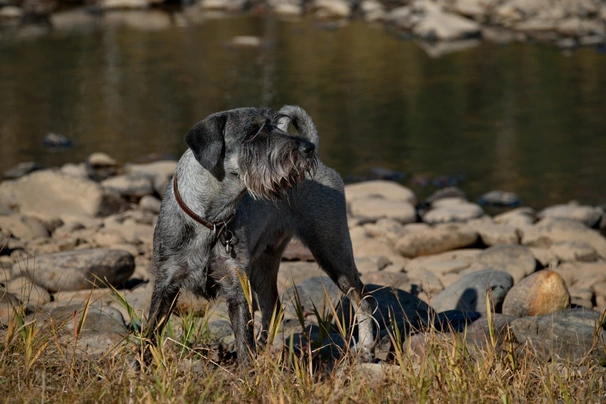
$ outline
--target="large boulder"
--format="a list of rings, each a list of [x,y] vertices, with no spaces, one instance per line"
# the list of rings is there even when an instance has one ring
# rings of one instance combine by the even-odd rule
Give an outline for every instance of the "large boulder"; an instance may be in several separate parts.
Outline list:
[[[498,313],[506,295],[513,285],[513,278],[508,273],[491,269],[486,269],[466,275],[445,289],[436,296],[431,303],[433,308],[438,312],[453,310],[471,311],[483,313],[487,312],[487,304],[486,299],[488,294],[491,300],[489,303]]]
[[[59,217],[65,214],[93,217],[98,216],[105,216],[119,211],[123,206],[118,196],[104,190],[100,185],[87,179],[74,177],[55,170],[39,170],[13,181],[5,181],[0,184],[0,202],[7,205],[17,207],[20,213],[46,219]]]
[[[412,223],[416,222],[416,211],[414,206],[407,202],[389,200],[379,197],[369,197],[357,199],[349,203],[349,210],[352,215],[359,218],[370,221],[376,221],[383,218],[393,219],[403,224]]]
[[[88,289],[106,282],[112,285],[118,285],[128,280],[134,271],[135,267],[134,257],[128,252],[121,250],[97,249],[78,250],[38,256],[34,259],[25,259],[14,264],[12,268],[13,277],[21,275],[28,276],[36,284],[52,291],[61,291]]]
[[[510,290],[503,303],[503,314],[511,316],[523,317],[526,316],[538,316],[548,314],[569,307],[570,303],[570,296],[565,283],[561,276],[556,272],[549,270],[542,270],[531,275],[523,279]]]
[[[413,205],[416,205],[417,201],[415,194],[409,189],[393,181],[379,180],[372,181],[369,181],[346,185],[345,188],[345,195],[348,202],[363,198],[374,197],[378,197],[393,201],[407,202]]]
[[[572,204],[551,206],[539,212],[538,217],[542,219],[544,218],[567,219],[579,221],[589,227],[593,227],[599,223],[602,216],[602,211],[598,208],[570,203]]]
[[[544,355],[544,360],[584,361],[588,356],[603,363],[606,358],[606,352],[600,344],[595,342],[606,339],[605,323],[600,323],[601,318],[599,312],[582,309],[571,309],[558,311],[547,315],[535,317],[524,317],[511,321],[511,329],[515,338],[518,343],[527,343],[532,345],[539,355]]]
[[[549,248],[552,244],[563,241],[573,241],[586,243],[595,249],[595,250],[602,258],[606,258],[606,239],[597,231],[590,229],[579,221],[567,219],[556,219],[546,218],[536,224],[525,229],[521,243],[532,247]]]
[[[444,40],[449,41],[479,36],[481,31],[480,24],[474,21],[456,14],[449,13],[443,10],[435,3],[425,0],[417,0],[412,7],[413,20],[419,20],[412,28],[412,33],[420,38],[432,40]]]
[[[464,222],[481,217],[484,213],[483,209],[478,205],[459,198],[444,198],[433,202],[429,211],[423,215],[423,221],[430,224],[458,222]]]
[[[403,235],[396,245],[396,249],[405,257],[414,257],[422,255],[427,255],[439,253],[459,248],[469,247],[477,242],[478,238],[478,233],[467,226],[462,226],[453,224],[441,225],[425,229],[415,233],[410,233]]]
[[[513,244],[503,244],[491,247],[481,252],[477,257],[477,262],[483,266],[507,272],[511,275],[516,283],[524,278],[534,272],[537,266],[537,262],[530,249],[524,246]]]
[[[7,216],[0,215],[0,230],[5,234],[9,234],[14,237],[21,240],[29,240],[37,238],[47,238],[49,234],[48,230],[42,222],[36,218],[18,214],[5,215]]]

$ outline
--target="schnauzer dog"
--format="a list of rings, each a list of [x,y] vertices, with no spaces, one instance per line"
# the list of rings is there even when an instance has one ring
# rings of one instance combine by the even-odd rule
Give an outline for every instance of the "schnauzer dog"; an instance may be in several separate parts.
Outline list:
[[[356,302],[357,346],[366,359],[370,358],[374,338],[370,303],[362,298],[363,288],[354,260],[346,216],[346,206],[342,180],[336,172],[320,162],[317,157],[319,139],[314,123],[306,112],[298,106],[285,106],[279,111],[255,108],[241,108],[213,114],[194,125],[185,138],[188,149],[178,162],[172,182],[166,190],[154,234],[153,264],[156,277],[147,326],[147,337],[152,344],[170,315],[181,288],[185,288],[202,297],[213,298],[220,290],[226,298],[230,320],[235,335],[237,358],[244,363],[257,351],[250,310],[241,281],[248,278],[261,308],[263,330],[267,330],[273,313],[280,305],[277,286],[277,275],[282,254],[292,237],[296,237],[307,246],[320,266],[344,293],[350,293]],[[297,130],[297,136],[286,133],[290,123]]]

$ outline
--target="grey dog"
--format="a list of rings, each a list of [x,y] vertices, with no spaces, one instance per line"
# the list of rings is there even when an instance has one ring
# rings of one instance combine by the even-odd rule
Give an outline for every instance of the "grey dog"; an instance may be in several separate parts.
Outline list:
[[[315,125],[307,113],[299,106],[285,106],[279,111],[255,108],[241,108],[213,114],[196,124],[186,135],[185,141],[189,148],[178,162],[172,182],[166,190],[154,234],[153,264],[156,278],[152,297],[147,330],[147,338],[152,344],[168,318],[181,288],[185,288],[202,297],[213,298],[220,290],[226,298],[229,316],[235,336],[237,357],[240,362],[246,361],[257,351],[249,307],[242,284],[242,279],[248,279],[261,309],[263,330],[267,330],[273,313],[280,308],[277,284],[277,275],[282,254],[292,237],[296,237],[307,246],[320,266],[343,291],[354,297],[358,330],[357,348],[368,360],[374,340],[370,303],[363,297],[363,286],[354,261],[346,217],[346,207],[342,180],[337,173],[320,162],[317,157],[319,139]],[[297,130],[297,137],[286,132],[290,123]]]

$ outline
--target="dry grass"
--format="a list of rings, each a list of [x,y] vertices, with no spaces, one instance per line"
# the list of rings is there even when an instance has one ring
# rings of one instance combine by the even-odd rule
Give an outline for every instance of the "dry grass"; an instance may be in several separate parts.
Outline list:
[[[8,403],[25,402],[48,403],[156,403],[238,402],[289,403],[383,402],[444,403],[520,403],[524,402],[555,403],[597,403],[606,401],[606,368],[589,360],[579,365],[547,363],[540,356],[530,353],[518,355],[513,341],[500,346],[492,337],[480,348],[466,346],[464,334],[446,334],[428,330],[428,343],[422,355],[414,355],[409,347],[394,352],[393,359],[382,367],[358,364],[352,351],[333,361],[320,360],[320,347],[313,343],[303,348],[303,354],[288,343],[283,351],[264,351],[245,369],[228,362],[219,362],[204,320],[190,315],[180,318],[174,317],[162,340],[161,348],[154,351],[154,364],[140,372],[133,371],[130,364],[139,360],[142,344],[141,335],[134,331],[101,357],[78,354],[78,341],[91,301],[84,305],[81,317],[74,316],[72,335],[66,335],[62,324],[36,321],[36,315],[27,317],[17,310],[7,326],[0,331],[0,400]],[[276,323],[269,336],[280,338]],[[332,308],[316,315],[331,316]],[[391,337],[395,343],[402,338],[395,332]]]

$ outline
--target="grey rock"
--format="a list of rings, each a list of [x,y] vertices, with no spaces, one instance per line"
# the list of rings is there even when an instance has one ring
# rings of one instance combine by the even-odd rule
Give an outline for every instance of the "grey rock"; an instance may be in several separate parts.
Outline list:
[[[315,307],[318,311],[322,312],[325,307],[329,308],[331,304],[335,309],[339,302],[341,296],[341,292],[332,280],[325,276],[316,276],[304,280],[296,286],[290,288],[285,291],[282,299],[285,311],[291,313],[295,313],[299,302],[304,312],[312,313]]]
[[[486,18],[487,13],[489,5],[483,2],[475,0],[455,0],[452,6],[452,10],[459,14],[473,19],[477,21],[480,21]]]
[[[324,274],[320,269],[317,263],[311,262],[297,261],[299,262],[281,262],[278,274],[278,287],[280,291],[287,290],[287,289],[300,284],[305,280],[309,278],[321,276]]]
[[[90,155],[86,160],[85,165],[88,177],[97,182],[103,181],[110,177],[117,175],[118,171],[118,164],[115,159],[104,153],[97,152]]]
[[[20,300],[13,294],[7,291],[4,287],[0,286],[0,324],[9,324],[12,318],[14,318],[15,310],[21,310],[22,304]]]
[[[89,179],[89,172],[87,168],[85,163],[76,164],[68,163],[62,166],[59,170],[62,173],[72,177],[75,177],[87,180]]]
[[[157,198],[151,195],[145,195],[140,199],[139,204],[139,208],[150,212],[156,214],[158,214],[160,210],[161,201]]]
[[[476,243],[478,239],[478,233],[474,230],[468,227],[455,224],[437,226],[421,231],[404,235],[396,245],[396,249],[405,257],[414,257],[424,255],[434,254],[451,250],[468,247]]]
[[[52,322],[54,328],[57,332],[57,339],[67,355],[85,355],[89,357],[97,357],[102,356],[126,341],[127,329],[121,313],[114,308],[92,304],[85,311],[86,303],[76,305],[60,306],[38,311],[31,318],[43,327]]]
[[[431,209],[422,216],[424,222],[431,224],[461,222],[465,222],[482,216],[485,213],[479,205],[471,203],[459,198],[443,198],[432,203]]]
[[[412,33],[421,38],[433,40],[444,40],[449,41],[479,36],[481,31],[478,23],[474,21],[455,14],[448,13],[440,10],[432,9],[425,7],[424,12],[419,22],[413,26]]]
[[[536,214],[533,209],[526,207],[521,207],[523,208],[518,208],[496,215],[493,219],[494,222],[498,224],[503,224],[512,226],[518,229],[523,229],[534,224],[536,220]]]
[[[345,193],[348,203],[360,198],[377,197],[393,201],[406,202],[416,206],[417,200],[415,194],[409,189],[395,182],[382,180],[376,180],[345,185]]]
[[[545,356],[544,360],[582,361],[587,355],[601,363],[606,359],[606,352],[594,344],[596,335],[603,340],[606,336],[604,324],[599,324],[600,314],[594,311],[583,309],[569,309],[559,311],[551,314],[537,317],[526,317],[517,319],[511,322],[511,328],[514,336],[518,343],[531,343],[533,348]]]
[[[112,285],[118,285],[129,279],[135,268],[134,257],[127,252],[122,250],[96,249],[72,251],[38,256],[35,260],[23,260],[14,264],[12,270],[13,276],[25,275],[32,279],[36,284],[52,291],[62,291],[89,289],[102,284],[97,278]]]
[[[361,257],[381,255],[389,257],[399,256],[400,255],[390,242],[382,238],[370,237],[362,227],[356,227],[350,230],[350,234],[355,258],[356,257]]]
[[[319,18],[328,19],[341,19],[348,18],[351,13],[351,6],[348,1],[340,0],[316,0],[313,4],[315,11],[315,16]]]
[[[413,259],[406,263],[405,268],[408,273],[415,273],[420,270],[424,270],[429,271],[441,277],[450,274],[458,274],[469,268],[483,250],[477,249],[459,249],[455,250],[433,255],[418,257]]]
[[[543,268],[554,268],[558,266],[560,262],[558,258],[550,249],[546,248],[535,248],[531,247],[530,250],[539,264]]]
[[[92,181],[70,176],[55,170],[40,170],[13,181],[5,181],[0,184],[0,201],[10,206],[18,206],[21,213],[27,215],[44,218],[50,218],[59,217],[63,214],[79,215],[92,217],[110,214],[120,210],[122,206],[116,203],[113,195],[105,193],[100,185]],[[44,198],[39,197],[44,194]]]
[[[584,307],[590,309],[594,306],[593,302],[595,298],[595,293],[589,288],[567,288],[570,295],[570,307]]]
[[[539,218],[566,219],[579,221],[589,227],[592,227],[598,224],[602,215],[602,211],[598,208],[590,206],[583,206],[572,203],[565,205],[557,205],[549,207],[539,212],[538,216]]]
[[[511,322],[518,317],[507,316],[499,313],[492,313],[490,318],[485,316],[473,322],[466,330],[466,341],[471,344],[481,347],[485,347],[489,344],[492,344],[491,337],[491,328],[495,345],[494,347],[498,349],[506,342]]]
[[[373,0],[365,0],[361,2],[360,8],[363,13],[364,20],[368,22],[381,21],[386,18],[386,13],[385,8],[379,1]]]
[[[18,214],[13,214],[5,216],[0,215],[0,229],[5,234],[9,234],[14,237],[21,240],[30,240],[38,238],[45,238],[49,237],[49,232],[43,222],[36,218]]]
[[[598,232],[589,228],[579,221],[567,219],[558,219],[546,218],[534,225],[525,229],[522,239],[522,244],[534,247],[545,248],[549,248],[552,244],[562,241],[571,241],[584,242],[593,247],[602,258],[606,258],[606,239]]]
[[[603,37],[605,32],[605,28],[603,23],[592,19],[584,19],[574,16],[558,21],[556,28],[557,32],[565,36],[574,37],[580,37],[595,34]]]
[[[428,206],[432,204],[436,201],[440,199],[455,198],[466,199],[466,196],[464,192],[458,188],[454,187],[445,187],[447,188],[442,188],[435,191],[423,202],[423,205]]]
[[[598,261],[596,262],[566,262],[554,268],[553,271],[557,272],[565,280],[567,285],[580,289],[585,288],[593,288],[593,285],[606,281],[606,261]]]
[[[510,207],[520,205],[522,201],[518,195],[512,192],[503,191],[499,190],[495,190],[484,194],[478,199],[478,203],[481,205],[499,206],[501,207],[505,206]]]
[[[151,179],[154,191],[159,195],[163,195],[167,185],[173,175],[176,166],[176,162],[171,160],[164,161],[160,161],[144,164],[129,164],[125,166],[125,173],[140,174]]]
[[[18,277],[13,279],[6,284],[6,291],[15,295],[20,301],[29,306],[36,307],[47,303],[51,301],[51,297],[47,290],[41,287],[36,285],[27,278],[25,277]]]
[[[3,178],[6,180],[10,180],[19,178],[24,176],[30,173],[44,168],[44,166],[37,162],[30,161],[28,162],[24,162],[20,163],[13,167],[7,170],[3,174]]]
[[[412,286],[412,282],[409,278],[408,274],[400,272],[375,271],[375,272],[362,273],[362,280],[367,284],[378,284],[393,288],[404,290],[411,294]]]
[[[505,224],[497,224],[490,221],[486,222],[480,219],[477,224],[473,221],[469,223],[478,233],[483,243],[488,246],[493,246],[503,244],[519,244],[520,236],[518,229],[513,226]]]
[[[290,17],[297,17],[303,14],[303,7],[299,4],[295,2],[294,3],[288,2],[277,2],[269,2],[271,5],[274,13],[281,16]]]
[[[95,152],[90,155],[87,159],[87,164],[93,167],[113,167],[117,166],[117,162],[115,159],[104,153],[99,152]]]
[[[509,273],[516,283],[536,270],[537,266],[536,260],[529,248],[520,245],[510,244],[503,244],[491,247],[481,252],[477,257],[476,261],[487,268],[491,268]]]
[[[359,198],[354,200],[349,203],[349,211],[353,216],[363,218],[368,221],[376,221],[383,218],[393,219],[403,224],[412,223],[416,221],[416,211],[414,206],[407,202],[397,201],[385,199],[381,197],[369,197],[365,198]]]
[[[69,359],[72,355],[79,356],[83,356],[87,358],[99,358],[104,357],[109,353],[113,351],[118,351],[120,346],[128,342],[124,332],[118,333],[114,332],[94,331],[86,331],[81,333],[76,337],[67,333],[59,338],[59,342],[62,346]]]
[[[4,7],[0,8],[0,19],[10,20],[14,19],[15,20],[22,18],[24,14],[24,10],[21,8],[16,6],[10,5],[5,5]]]
[[[133,198],[137,200],[144,196],[153,194],[154,191],[152,181],[149,177],[139,174],[131,174],[120,175],[109,178],[101,182],[102,186],[127,198]]]
[[[51,149],[56,149],[67,148],[73,146],[73,141],[67,137],[61,134],[53,133],[47,133],[44,137],[42,142],[44,147]],[[32,11],[31,9],[27,11]]]
[[[395,244],[404,234],[410,232],[402,223],[397,220],[393,219],[384,218],[379,220],[375,223],[367,223],[364,225],[364,229],[367,234],[375,238],[383,238]]]
[[[118,310],[112,307],[90,304],[86,311],[86,301],[79,304],[70,304],[66,306],[61,306],[51,307],[47,309],[41,308],[38,312],[33,315],[33,320],[39,323],[52,320],[58,329],[73,334],[79,327],[81,332],[113,332],[125,335],[127,331],[123,316]],[[82,327],[79,326],[82,321]]]
[[[594,248],[590,245],[588,243],[576,241],[564,241],[555,243],[549,248],[557,257],[561,261],[573,261],[594,262],[598,260],[598,255]]]
[[[431,302],[432,307],[438,312],[450,310],[475,311],[475,312],[486,313],[486,298],[488,293],[491,299],[490,306],[494,308],[496,312],[500,312],[500,308],[504,300],[507,293],[513,285],[513,278],[508,273],[491,269],[487,269],[466,275],[439,293]]]

